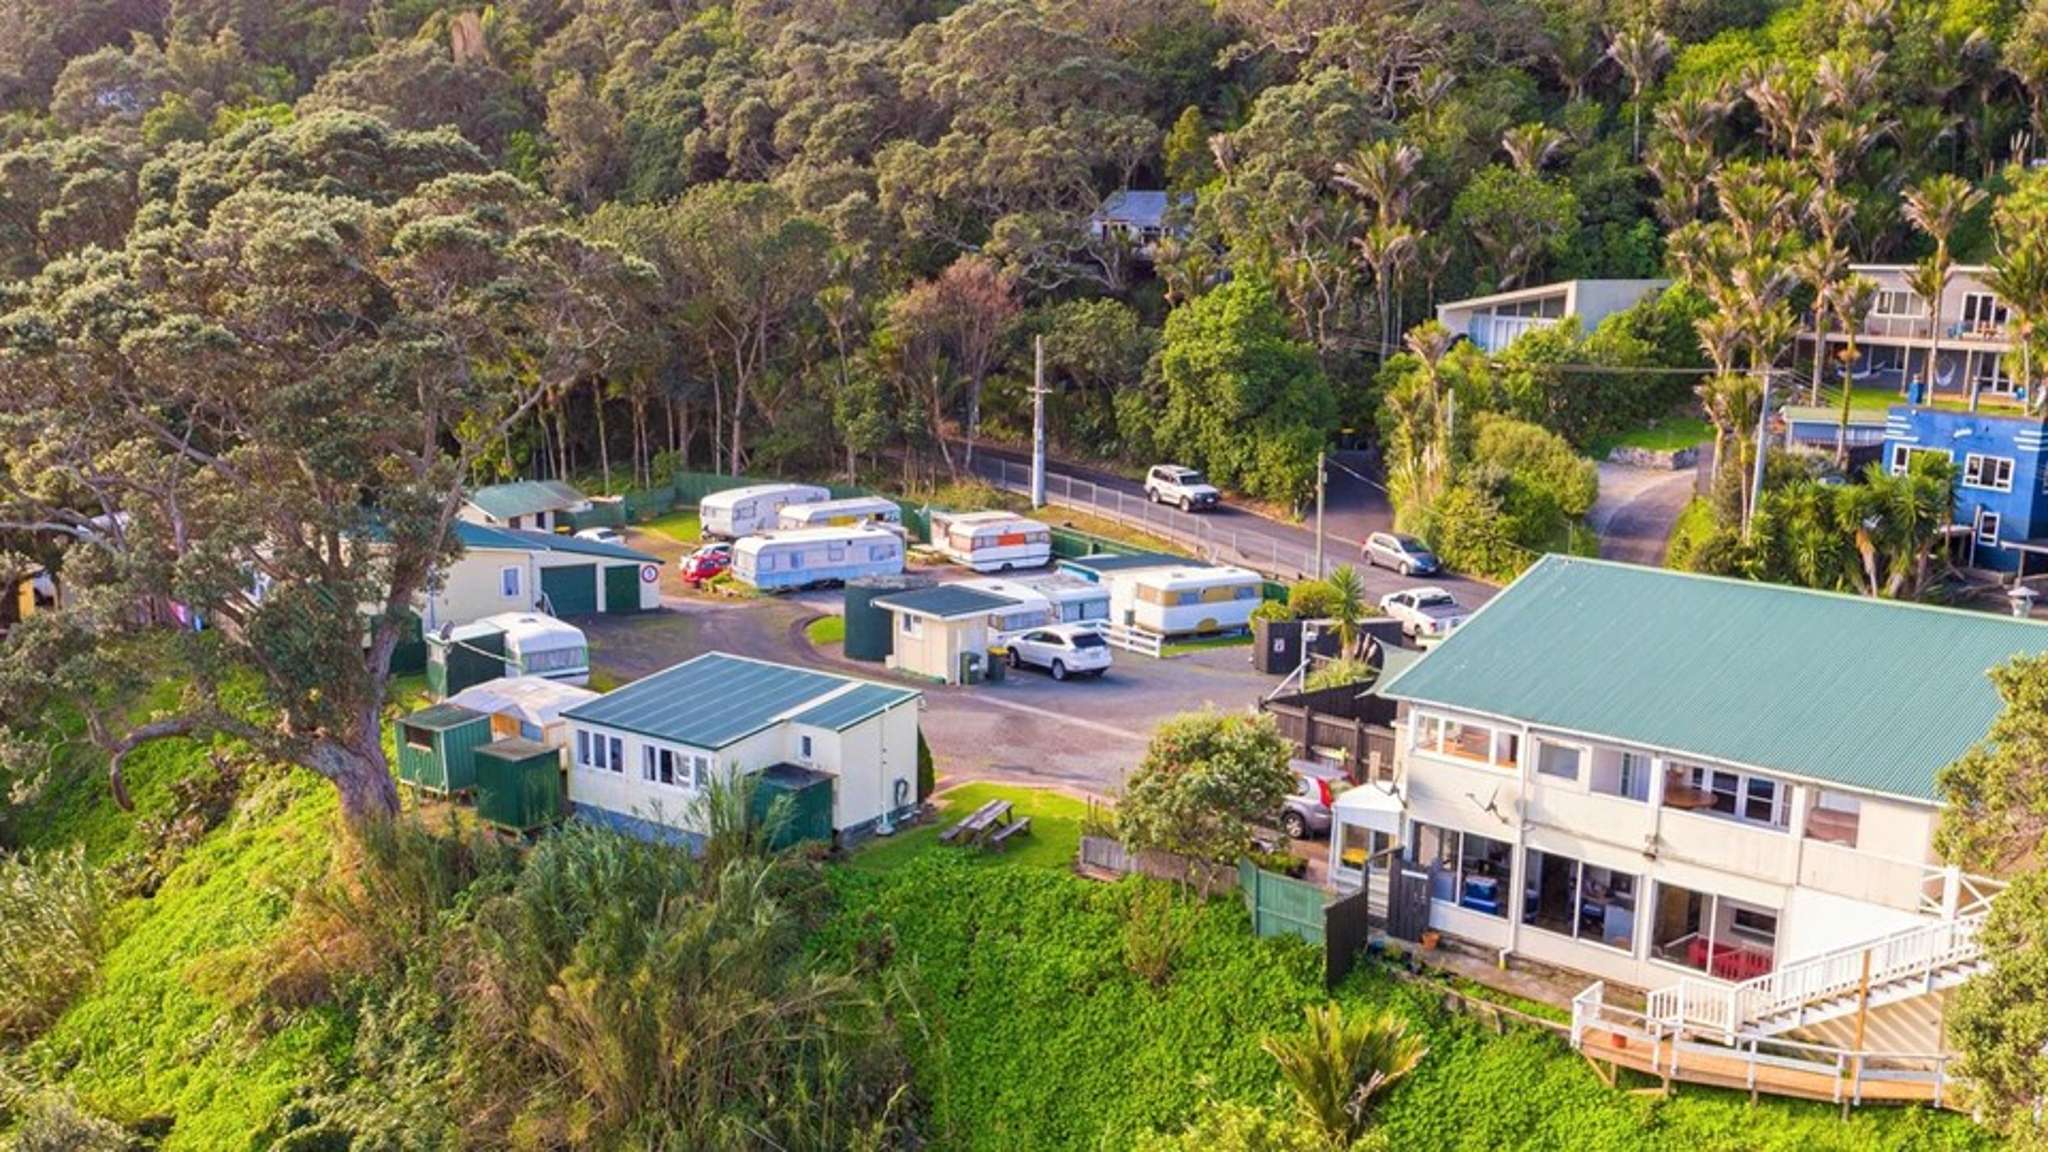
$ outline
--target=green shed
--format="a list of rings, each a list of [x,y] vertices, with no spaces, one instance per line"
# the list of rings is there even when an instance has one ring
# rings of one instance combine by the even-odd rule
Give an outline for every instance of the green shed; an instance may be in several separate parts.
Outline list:
[[[471,790],[475,784],[475,751],[492,740],[489,716],[458,705],[438,704],[398,720],[397,745],[400,780],[426,791],[443,795]]]
[[[788,822],[773,839],[770,848],[779,849],[804,841],[817,841],[830,844],[833,836],[833,809],[832,776],[792,764],[776,764],[756,774],[752,805],[755,822],[765,824],[771,808],[780,798],[787,797],[790,802]]]
[[[556,823],[561,818],[563,793],[561,759],[559,749],[524,738],[505,738],[476,749],[474,761],[476,811],[481,822],[516,832],[530,832]]]
[[[899,575],[862,578],[847,582],[844,593],[845,637],[842,650],[849,660],[883,663],[893,651],[894,617],[885,609],[873,604],[877,598],[925,586],[931,582],[927,578]]]
[[[507,675],[504,631],[496,626],[478,623],[453,628],[427,637],[427,676],[429,695],[442,700],[475,685]]]

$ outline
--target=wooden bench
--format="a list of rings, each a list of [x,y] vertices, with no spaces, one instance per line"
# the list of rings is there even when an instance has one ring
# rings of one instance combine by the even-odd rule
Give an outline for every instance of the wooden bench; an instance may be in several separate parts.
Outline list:
[[[986,840],[985,847],[994,850],[1000,850],[1010,838],[1028,833],[1031,821],[1030,817],[1026,816],[1002,825]]]
[[[941,843],[972,842],[979,839],[992,825],[1006,821],[1012,806],[1010,801],[998,799],[988,802],[940,834]]]

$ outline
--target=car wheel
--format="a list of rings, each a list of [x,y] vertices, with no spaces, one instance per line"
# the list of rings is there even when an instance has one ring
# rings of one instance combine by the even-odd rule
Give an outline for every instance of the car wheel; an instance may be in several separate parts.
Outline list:
[[[1179,501],[1180,510],[1184,513],[1190,513],[1192,510],[1192,501],[1184,497]]]
[[[1006,657],[1008,666],[1012,669],[1020,669],[1022,666],[1022,660],[1020,654],[1015,648],[1011,648],[1008,652]]]
[[[1061,660],[1055,659],[1050,666],[1050,673],[1053,679],[1057,681],[1064,681],[1067,677],[1067,668]]]
[[[1291,839],[1299,840],[1307,837],[1308,829],[1306,820],[1300,813],[1290,810],[1283,815],[1282,822],[1283,831]]]
[[[1412,576],[1413,572],[1412,565],[1405,561],[1400,564],[1399,571],[1400,575],[1405,578]]]

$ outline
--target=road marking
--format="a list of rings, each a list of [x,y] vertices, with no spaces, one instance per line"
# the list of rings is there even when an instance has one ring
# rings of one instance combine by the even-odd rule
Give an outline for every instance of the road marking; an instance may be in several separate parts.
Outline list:
[[[1124,728],[1072,716],[1025,704],[998,699],[986,693],[978,693],[973,696],[974,701],[1045,719],[1056,721],[1064,725],[1079,727],[1102,734],[1130,740],[1145,741],[1147,737]]]

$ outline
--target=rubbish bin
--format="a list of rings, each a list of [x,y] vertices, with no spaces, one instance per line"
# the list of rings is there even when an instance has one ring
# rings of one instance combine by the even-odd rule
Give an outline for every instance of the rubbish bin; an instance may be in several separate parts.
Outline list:
[[[992,683],[1003,681],[1007,673],[1007,649],[998,646],[990,648],[985,663],[987,680]]]

